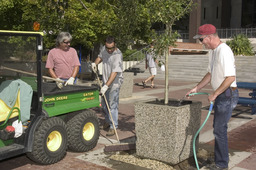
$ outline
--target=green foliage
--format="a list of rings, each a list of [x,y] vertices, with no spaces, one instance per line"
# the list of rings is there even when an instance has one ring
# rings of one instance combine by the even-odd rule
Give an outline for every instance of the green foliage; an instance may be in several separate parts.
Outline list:
[[[22,20],[22,8],[23,6],[21,2],[23,1],[21,0],[1,0],[0,3],[0,29],[18,30],[23,28],[24,27],[24,23]],[[16,29],[13,29],[14,28]]]
[[[35,45],[36,43],[36,39],[35,37],[19,36],[2,36],[0,42],[0,46],[6,48],[1,48],[1,52],[2,56],[1,56],[3,60],[7,59],[7,60],[11,57],[15,58],[18,61],[35,62],[36,60],[36,49]]]
[[[99,0],[98,0],[90,2],[83,2],[83,3],[86,7],[86,8],[77,0],[72,0],[68,9],[65,14],[66,20],[66,26],[67,24],[72,35],[76,41],[74,45],[78,44],[82,44],[88,48],[93,48],[94,43],[97,42],[102,42],[106,36],[110,34],[111,32],[111,21],[115,21],[116,20],[116,16],[114,14],[113,9],[108,7],[108,4],[104,0],[101,4]]]
[[[107,35],[114,35],[117,40],[117,44],[121,51],[125,51],[127,47],[135,42],[150,42],[153,38],[158,42],[160,42],[162,50],[164,42],[167,46],[172,44],[176,36],[172,35],[172,25],[184,15],[188,12],[188,8],[192,6],[192,0],[107,0],[46,0],[0,0],[0,29],[9,30],[33,31],[33,24],[35,21],[40,23],[40,31],[45,32],[44,41],[44,48],[51,48],[55,46],[55,41],[56,37],[60,31],[67,31],[71,33],[73,37],[72,46],[82,45],[84,47],[88,49],[92,49],[96,43],[102,43]],[[166,37],[161,36],[154,38],[151,28],[152,24],[156,22],[164,23],[167,27]],[[171,37],[171,41],[167,39]]]
[[[127,57],[136,52],[138,51],[135,49],[127,49],[122,53],[123,55],[123,60],[125,61],[129,61],[129,57],[128,59]]]
[[[155,45],[154,43],[154,47],[156,54],[158,54],[160,56],[164,56],[167,49],[168,50],[169,50],[169,46],[175,46],[175,41],[176,43],[177,37],[180,35],[176,32],[172,32],[169,36],[169,32],[166,32],[160,35],[155,37],[156,41]]]
[[[162,60],[158,60],[158,66],[160,67],[165,64]]]
[[[232,50],[235,56],[236,55],[245,55],[250,56],[254,55],[253,48],[248,38],[243,34],[237,34],[239,35],[235,35],[232,40],[226,41],[227,45],[229,45]]]
[[[169,46],[173,46],[175,41],[176,41],[178,34],[172,32],[172,28],[175,22],[182,18],[185,15],[190,12],[190,10],[193,5],[193,0],[149,0],[147,6],[149,10],[151,18],[151,22],[154,23],[154,22],[158,22],[162,23],[166,25],[166,29],[164,34],[156,36],[155,37],[155,46],[156,50],[159,54],[163,54],[164,50],[168,50]]]
[[[186,14],[189,12],[193,4],[193,1],[191,0],[149,0],[148,2],[148,6],[147,6],[150,11],[152,22],[161,22],[167,25],[174,24],[174,22],[180,19]]]
[[[72,46],[82,45],[84,47],[88,49],[92,49],[95,43],[103,43],[107,35],[113,35],[116,37],[119,47],[122,51],[126,49],[128,45],[136,41],[140,40],[147,42],[151,40],[151,23],[148,10],[144,5],[148,2],[144,0],[95,0],[91,1],[83,0],[23,0],[0,0],[0,23],[1,21],[0,29],[6,30],[10,30],[33,31],[33,23],[36,22],[40,23],[40,31],[45,32],[44,41],[44,48],[51,48],[55,46],[55,39],[60,31],[67,31],[71,33],[73,37]]]
[[[152,23],[157,22],[163,23],[166,26],[165,33],[157,36],[156,37],[154,41],[154,48],[156,52],[157,55],[164,55],[166,65],[165,78],[166,82],[165,83],[165,104],[168,104],[169,99],[168,98],[168,68],[169,48],[170,46],[174,46],[174,44],[176,40],[178,35],[177,32],[173,34],[172,28],[175,22],[182,18],[185,15],[190,12],[190,10],[193,5],[193,0],[148,0],[147,7],[149,9],[151,20]]]
[[[151,23],[149,10],[147,7],[147,1],[137,0],[116,0],[114,1],[113,2],[115,15],[117,16],[117,19],[115,23],[113,23],[113,35],[116,37],[118,44],[119,47],[122,51],[126,49],[128,45],[130,45],[134,43],[134,41],[139,41],[149,42],[152,38]]]
[[[123,61],[139,61],[143,59],[144,59],[145,55],[145,52],[140,50],[140,51],[135,49],[131,50],[132,49],[126,49],[123,53],[122,51],[123,57]]]
[[[84,47],[91,49],[98,43],[103,41],[107,35],[114,35],[117,40],[117,45],[124,53],[125,57],[133,51],[125,51],[127,47],[135,42],[151,42],[154,38],[154,48],[158,55],[164,55],[165,59],[165,63],[168,63],[169,50],[169,46],[173,46],[177,38],[178,34],[173,32],[172,29],[176,21],[180,20],[183,16],[189,13],[192,6],[194,5],[193,0],[0,0],[0,29],[9,30],[13,30],[32,31],[34,22],[40,23],[40,31],[47,33],[44,37],[44,48],[52,48],[55,44],[56,37],[60,31],[69,31],[73,37],[72,46],[81,45]],[[150,28],[156,22],[164,24],[166,29],[164,34],[153,36],[154,31]],[[166,70],[166,90],[165,101],[168,101],[168,80],[168,67]],[[137,56],[142,56],[143,52],[139,51]]]

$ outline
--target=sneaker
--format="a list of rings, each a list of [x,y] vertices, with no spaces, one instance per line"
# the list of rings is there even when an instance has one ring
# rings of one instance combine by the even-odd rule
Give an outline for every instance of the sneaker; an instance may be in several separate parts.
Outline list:
[[[107,130],[110,126],[111,125],[105,122],[104,124],[100,126],[100,129]]]
[[[115,135],[115,133],[114,129],[110,128],[106,135],[107,136],[111,136]]]
[[[219,167],[215,164],[212,164],[206,167],[210,169],[208,170],[228,170],[228,166],[227,168],[223,168]]]
[[[145,81],[142,81],[143,88],[146,88],[146,84]]]

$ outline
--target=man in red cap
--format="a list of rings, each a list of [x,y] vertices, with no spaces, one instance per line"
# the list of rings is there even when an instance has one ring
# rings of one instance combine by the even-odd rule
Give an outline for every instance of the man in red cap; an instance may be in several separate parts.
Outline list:
[[[217,34],[215,26],[210,24],[206,24],[199,27],[198,32],[193,38],[198,40],[205,45],[206,48],[211,49],[209,56],[209,62],[207,71],[208,71],[201,81],[192,89],[185,95],[198,92],[205,86],[210,82],[214,91],[208,97],[209,102],[214,102],[214,120],[213,124],[215,140],[215,146],[214,150],[215,158],[215,165],[210,165],[210,169],[228,169],[229,155],[228,151],[227,126],[228,122],[231,117],[233,110],[237,104],[239,96],[238,93],[236,81],[236,72],[234,55],[232,51],[229,46],[221,41]]]

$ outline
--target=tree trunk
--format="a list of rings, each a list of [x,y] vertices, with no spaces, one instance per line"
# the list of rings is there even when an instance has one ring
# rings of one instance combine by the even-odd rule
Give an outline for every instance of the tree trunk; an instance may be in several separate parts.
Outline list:
[[[164,102],[167,106],[168,102],[168,97],[169,89],[168,74],[169,72],[168,65],[169,51],[169,47],[167,47],[165,53],[165,95]]]
[[[168,77],[169,73],[168,65],[169,53],[169,45],[168,45],[165,50],[165,97],[164,101],[166,105],[168,104],[168,100],[169,86],[169,81],[168,83],[169,75]],[[166,33],[169,38],[171,38],[172,30],[172,24],[173,26],[172,22],[169,22],[167,25],[166,29]]]

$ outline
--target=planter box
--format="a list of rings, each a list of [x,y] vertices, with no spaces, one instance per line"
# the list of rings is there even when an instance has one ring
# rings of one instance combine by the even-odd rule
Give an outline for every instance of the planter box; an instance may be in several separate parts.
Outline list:
[[[185,105],[175,106],[169,106],[173,103],[177,104],[180,102],[176,100],[170,100],[168,105],[160,104],[156,104],[156,101],[148,101],[137,103],[135,103],[135,128],[137,140],[136,143],[136,151],[137,155],[143,157],[162,161],[173,165],[187,159],[193,155],[193,138],[195,134],[200,127],[201,113],[201,102],[189,101],[184,101],[190,103]],[[196,149],[198,145],[198,138],[196,144]]]
[[[123,84],[121,86],[119,97],[121,98],[125,98],[132,97],[133,89],[133,84],[134,74],[130,72],[123,72]]]

